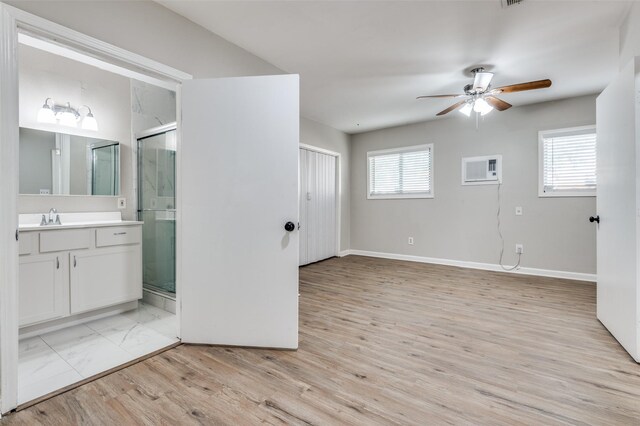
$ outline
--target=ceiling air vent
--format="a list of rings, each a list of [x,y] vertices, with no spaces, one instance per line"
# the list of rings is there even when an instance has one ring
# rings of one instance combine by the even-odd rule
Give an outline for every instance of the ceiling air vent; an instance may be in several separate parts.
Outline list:
[[[524,0],[501,0],[501,2],[502,8],[506,8],[512,6],[520,4]]]

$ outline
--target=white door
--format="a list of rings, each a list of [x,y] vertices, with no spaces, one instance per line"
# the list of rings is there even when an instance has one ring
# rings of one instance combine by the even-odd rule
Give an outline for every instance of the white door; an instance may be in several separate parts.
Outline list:
[[[300,153],[300,215],[300,266],[332,257],[337,255],[337,201],[336,156],[301,148]]]
[[[635,83],[636,75],[635,66],[631,62],[602,93],[597,99],[597,211],[599,219],[597,238],[597,317],[636,361],[640,361],[638,350],[639,325],[638,320],[638,284],[637,277],[636,184],[637,171],[636,166],[637,151],[636,136],[636,118]]]
[[[271,76],[185,81],[182,90],[181,144],[178,154],[179,179],[178,282],[181,305],[181,335],[183,342],[228,345],[287,348],[298,348],[298,234],[296,228],[298,216],[299,79],[297,75]],[[289,231],[285,229],[288,222],[295,226]]]

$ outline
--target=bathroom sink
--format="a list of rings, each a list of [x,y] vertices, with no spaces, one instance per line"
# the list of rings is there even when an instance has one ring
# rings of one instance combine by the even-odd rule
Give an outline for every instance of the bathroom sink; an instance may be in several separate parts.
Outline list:
[[[57,213],[60,219],[60,223],[53,223],[41,224],[43,214],[45,217],[45,221],[48,217],[48,213],[22,214],[19,215],[19,230],[42,230],[87,227],[95,227],[119,225],[133,225],[140,224],[143,222],[122,220],[121,212],[84,212],[82,213]]]

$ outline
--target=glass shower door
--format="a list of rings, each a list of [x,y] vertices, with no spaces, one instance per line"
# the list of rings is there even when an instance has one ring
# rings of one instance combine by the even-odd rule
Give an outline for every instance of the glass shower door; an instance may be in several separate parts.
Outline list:
[[[92,195],[119,195],[119,180],[119,144],[114,144],[105,146],[91,148],[92,164],[92,186],[91,191]]]
[[[175,295],[175,264],[176,252],[175,201],[176,159],[176,131],[174,129],[162,133],[147,137],[138,140],[138,157],[139,193],[138,212],[139,220],[143,221],[143,280],[145,288],[173,296]]]

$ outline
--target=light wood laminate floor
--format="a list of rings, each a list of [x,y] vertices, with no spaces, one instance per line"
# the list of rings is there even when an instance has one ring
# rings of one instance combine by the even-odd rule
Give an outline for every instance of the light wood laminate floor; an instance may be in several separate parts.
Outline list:
[[[183,345],[12,415],[1,424],[174,424],[413,424],[489,424],[493,425],[542,424],[576,424],[625,425],[640,424],[640,368],[595,318],[595,284],[353,256],[310,265],[300,269],[300,350],[283,351]]]

